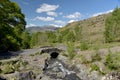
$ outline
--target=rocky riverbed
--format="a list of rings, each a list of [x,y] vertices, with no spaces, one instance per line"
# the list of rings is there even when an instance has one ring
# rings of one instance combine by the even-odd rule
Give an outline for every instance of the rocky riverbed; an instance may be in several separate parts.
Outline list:
[[[66,57],[62,55],[62,53],[57,56],[58,57],[51,58],[51,55],[46,53],[45,54],[41,54],[40,51],[40,49],[34,49],[34,51],[28,50],[29,54],[27,54],[27,50],[26,50],[22,52],[20,50],[21,54],[18,56],[12,57],[14,58],[0,60],[0,80],[120,80],[120,72],[116,71],[104,74],[100,73],[100,71],[98,70],[92,70],[91,67],[88,66],[88,64],[84,64],[80,63],[78,59],[76,58],[72,60],[70,60]]]

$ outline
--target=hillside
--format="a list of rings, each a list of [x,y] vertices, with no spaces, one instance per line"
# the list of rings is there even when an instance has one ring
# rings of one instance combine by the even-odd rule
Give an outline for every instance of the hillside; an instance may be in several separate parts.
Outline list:
[[[104,41],[104,37],[103,33],[104,35],[105,24],[105,20],[107,17],[107,16],[111,15],[109,12],[109,14],[105,14],[94,17],[93,17],[79,21],[67,24],[66,26],[60,29],[59,30],[59,31],[63,31],[67,29],[73,30],[74,28],[78,26],[78,27],[82,27],[82,32],[83,38],[82,36],[83,40],[86,40],[90,42],[90,43],[95,42],[103,42]]]

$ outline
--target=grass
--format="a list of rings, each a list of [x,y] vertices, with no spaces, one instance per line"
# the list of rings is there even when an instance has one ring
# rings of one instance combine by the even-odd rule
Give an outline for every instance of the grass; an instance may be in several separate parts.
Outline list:
[[[88,50],[89,46],[87,42],[86,43],[85,41],[81,43],[80,46],[81,51]]]
[[[91,67],[91,71],[99,71],[100,70],[98,66],[95,64],[91,64],[90,67]]]
[[[5,74],[14,73],[15,71],[15,70],[12,64],[7,64],[3,66],[1,72]]]
[[[106,60],[105,65],[111,70],[116,70],[120,71],[120,52],[116,53],[111,53],[111,52],[106,56]]]
[[[68,57],[71,61],[76,55],[74,48],[75,49],[73,45],[74,44],[72,44],[68,42],[67,45],[67,51],[62,53],[62,55]]]

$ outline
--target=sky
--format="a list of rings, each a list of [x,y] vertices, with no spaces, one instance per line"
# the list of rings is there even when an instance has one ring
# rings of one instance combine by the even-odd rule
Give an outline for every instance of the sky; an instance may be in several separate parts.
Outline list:
[[[27,23],[26,27],[33,26],[39,26],[52,25],[58,27],[62,27],[69,23],[76,21],[82,20],[85,19],[96,16],[102,14],[108,13],[113,11],[116,7],[120,7],[120,0],[10,0],[13,2],[17,2],[20,7],[22,11],[25,15],[25,19]]]

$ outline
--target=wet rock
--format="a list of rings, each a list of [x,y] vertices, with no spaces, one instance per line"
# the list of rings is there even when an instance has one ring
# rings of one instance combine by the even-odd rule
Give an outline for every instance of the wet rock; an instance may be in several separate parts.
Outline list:
[[[81,79],[74,73],[71,74],[67,75],[66,74],[65,78],[62,79],[64,80],[83,80]]]

